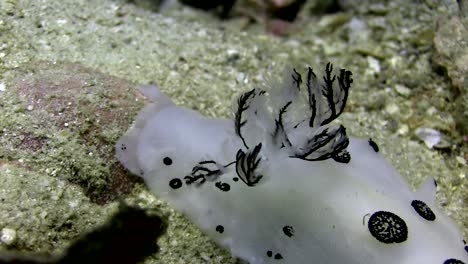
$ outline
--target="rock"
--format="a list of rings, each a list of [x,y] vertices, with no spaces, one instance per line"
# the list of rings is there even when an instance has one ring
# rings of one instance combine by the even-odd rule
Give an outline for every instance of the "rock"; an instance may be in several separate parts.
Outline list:
[[[468,110],[468,31],[467,27],[463,24],[463,20],[468,20],[468,18],[454,16],[450,18],[442,18],[438,21],[435,35],[433,41],[435,50],[433,58],[434,63],[443,70],[451,81],[452,85],[455,89],[455,94],[459,94],[455,99],[455,118],[460,129],[464,134],[468,134],[468,121],[467,123]]]

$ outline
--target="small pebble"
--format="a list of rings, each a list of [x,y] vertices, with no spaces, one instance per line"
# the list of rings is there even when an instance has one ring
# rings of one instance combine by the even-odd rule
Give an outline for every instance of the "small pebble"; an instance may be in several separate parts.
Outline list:
[[[3,228],[0,233],[0,242],[5,244],[7,245],[11,245],[15,242],[16,238],[16,230],[8,228]]]
[[[406,97],[410,95],[411,94],[411,90],[407,87],[403,85],[397,84],[396,83],[395,88],[396,92],[401,95]]]

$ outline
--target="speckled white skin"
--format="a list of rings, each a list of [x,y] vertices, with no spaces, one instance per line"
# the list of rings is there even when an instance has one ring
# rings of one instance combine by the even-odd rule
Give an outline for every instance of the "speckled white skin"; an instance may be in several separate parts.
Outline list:
[[[172,101],[155,87],[147,86],[140,88],[151,101],[139,114],[134,125],[116,144],[117,158],[132,172],[143,177],[150,190],[158,196],[170,202],[176,209],[185,214],[213,239],[230,250],[232,254],[253,263],[347,263],[351,264],[398,263],[443,264],[448,258],[463,261],[447,263],[468,263],[467,253],[464,248],[460,231],[453,221],[439,210],[435,202],[435,187],[433,179],[428,179],[416,192],[412,192],[396,171],[369,144],[367,140],[351,138],[347,149],[351,156],[349,163],[341,163],[334,160],[310,161],[290,157],[293,150],[289,148],[275,148],[269,137],[272,128],[268,127],[267,106],[280,107],[283,98],[271,98],[267,103],[256,98],[255,115],[246,128],[246,141],[252,146],[257,142],[262,142],[260,167],[255,171],[263,177],[256,186],[248,186],[239,180],[234,166],[223,167],[236,159],[237,150],[244,148],[242,141],[236,134],[233,120],[207,118],[194,111],[176,106]],[[382,243],[370,233],[368,223],[370,216],[379,211],[392,212],[404,220],[408,228],[407,240],[400,243]],[[219,177],[201,184],[183,184],[179,189],[170,187],[169,182],[175,178],[183,180],[184,176],[189,175],[197,162],[213,159],[222,173]],[[436,214],[436,220],[428,221],[421,217],[410,204],[414,200],[421,200]],[[301,142],[308,132],[301,125],[293,132],[289,126],[291,142]],[[282,96],[297,101],[297,96],[270,90],[270,96]],[[229,184],[230,190],[225,192],[214,186],[216,181]],[[296,106],[290,115],[296,115],[303,106]],[[282,229],[286,226],[291,226],[293,230],[290,234]],[[167,156],[173,161],[169,166],[163,162]],[[224,229],[221,234],[219,225]]]

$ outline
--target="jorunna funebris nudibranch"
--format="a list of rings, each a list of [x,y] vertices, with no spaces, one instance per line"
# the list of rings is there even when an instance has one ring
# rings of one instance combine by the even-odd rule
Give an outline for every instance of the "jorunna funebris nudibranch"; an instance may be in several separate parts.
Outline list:
[[[379,146],[372,140],[349,137],[344,126],[332,123],[344,110],[352,80],[352,72],[342,69],[334,74],[331,63],[326,65],[323,77],[318,75],[310,68],[302,75],[296,70],[291,71],[284,80],[268,87],[256,88],[242,94],[238,99],[234,120],[204,117],[198,112],[177,106],[155,86],[140,86],[141,91],[152,101],[142,109],[132,127],[116,143],[116,154],[121,163],[133,173],[142,177],[152,192],[166,200],[175,208],[186,215],[213,239],[230,250],[232,254],[253,264],[265,263],[376,264],[396,263],[419,264],[468,264],[468,248],[464,243],[460,230],[452,220],[438,209],[435,200],[436,185],[434,179],[427,179],[415,193],[385,159],[379,155]]]

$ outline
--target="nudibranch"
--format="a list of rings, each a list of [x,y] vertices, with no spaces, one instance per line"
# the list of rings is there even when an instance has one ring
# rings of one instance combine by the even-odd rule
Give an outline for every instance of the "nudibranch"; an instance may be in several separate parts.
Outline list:
[[[253,89],[240,95],[233,120],[205,117],[195,111],[177,106],[155,86],[140,86],[141,91],[151,100],[139,113],[134,124],[116,143],[116,154],[119,161],[131,172],[142,177],[150,190],[187,216],[207,234],[234,255],[252,264],[267,263],[376,264],[394,263],[409,264],[468,264],[468,249],[456,224],[437,207],[435,200],[436,185],[434,179],[427,179],[414,193],[396,171],[379,153],[379,147],[373,140],[349,137],[344,126],[332,122],[343,112],[353,80],[351,71],[343,69],[334,73],[332,64],[328,63],[321,78],[309,67],[303,75],[294,69],[281,81],[273,85]]]

